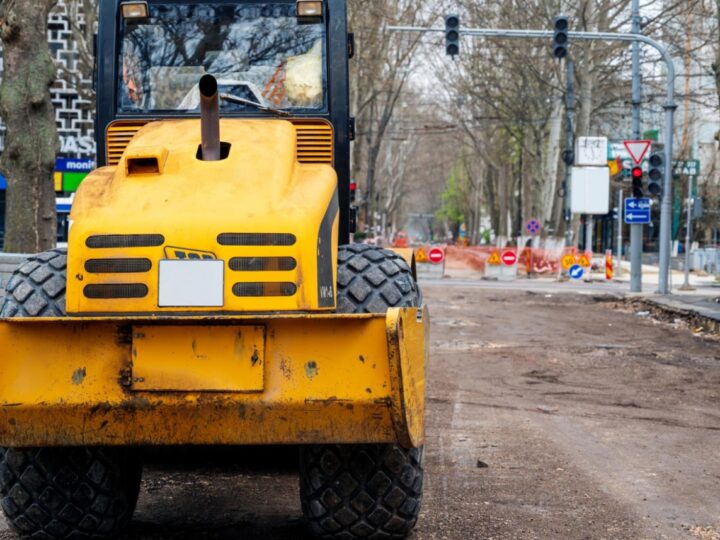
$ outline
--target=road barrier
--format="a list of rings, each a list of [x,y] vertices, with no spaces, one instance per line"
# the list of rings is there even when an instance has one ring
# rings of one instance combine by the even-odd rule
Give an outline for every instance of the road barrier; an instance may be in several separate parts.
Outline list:
[[[605,272],[607,281],[612,281],[614,277],[614,263],[613,254],[611,250],[607,250],[605,257]]]
[[[516,278],[540,276],[559,277],[562,270],[562,258],[569,250],[564,247],[564,242],[550,239],[537,242],[541,247],[487,246],[463,247],[459,246],[447,246],[447,271],[451,276],[455,270],[471,270],[477,272],[490,279]],[[526,239],[522,238],[516,243],[521,246],[526,246]],[[503,259],[504,254],[512,254],[515,260]]]
[[[720,274],[720,248],[716,247],[692,250],[691,256],[692,255],[690,268],[693,270],[701,270],[713,274]]]
[[[440,279],[444,277],[445,273],[445,269],[447,246],[419,246],[415,251],[416,266],[418,279]]]

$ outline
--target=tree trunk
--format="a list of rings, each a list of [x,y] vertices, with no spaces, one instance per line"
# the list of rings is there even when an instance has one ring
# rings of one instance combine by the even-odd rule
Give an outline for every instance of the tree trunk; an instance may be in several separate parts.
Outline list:
[[[6,142],[0,165],[7,178],[7,191],[5,233],[5,250],[11,252],[33,253],[46,250],[56,246],[56,214],[53,175],[56,154],[59,144],[54,109],[48,89],[54,81],[56,72],[47,44],[47,16],[57,0],[0,0],[0,37],[4,50],[4,70],[0,93],[0,113],[7,126]]]
[[[718,28],[716,43],[715,42],[716,52],[715,61],[712,66],[713,71],[715,77],[716,89],[718,96],[718,103],[720,106],[720,0],[716,0],[716,12]],[[715,137],[720,141],[720,130]]]

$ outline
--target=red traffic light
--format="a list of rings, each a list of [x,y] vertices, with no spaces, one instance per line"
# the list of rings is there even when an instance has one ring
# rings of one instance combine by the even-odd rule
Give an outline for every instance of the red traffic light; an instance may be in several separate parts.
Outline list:
[[[351,182],[350,185],[350,191],[356,191],[357,189],[357,183],[355,182]]]
[[[631,173],[632,178],[635,179],[641,179],[643,176],[643,172],[641,167],[633,167]]]

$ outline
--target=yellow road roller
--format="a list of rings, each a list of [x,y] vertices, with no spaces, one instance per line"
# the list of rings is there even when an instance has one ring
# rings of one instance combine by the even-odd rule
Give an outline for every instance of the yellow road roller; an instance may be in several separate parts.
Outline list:
[[[348,59],[353,50],[344,0],[262,2],[165,0],[101,1],[97,54],[97,110],[98,168],[83,181],[73,203],[68,250],[57,249],[27,258],[7,283],[0,324],[0,495],[6,519],[23,539],[114,538],[128,525],[137,501],[142,469],[142,449],[153,446],[224,445],[299,445],[301,506],[311,533],[320,538],[403,538],[414,528],[419,512],[423,486],[424,368],[429,321],[416,281],[412,255],[349,242],[355,221],[350,202],[349,147],[354,131],[348,100]]]

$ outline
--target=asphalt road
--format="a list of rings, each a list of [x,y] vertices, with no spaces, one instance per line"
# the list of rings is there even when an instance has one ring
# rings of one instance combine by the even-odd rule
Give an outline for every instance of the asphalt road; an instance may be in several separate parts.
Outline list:
[[[657,321],[587,295],[519,291],[446,284],[425,286],[433,322],[431,359],[427,372],[428,399],[425,500],[414,540],[590,538],[627,539],[696,538],[704,540],[720,540],[720,340],[694,333],[681,322],[671,324]],[[128,539],[255,539],[296,540],[306,538],[300,515],[295,448],[155,452],[148,457],[139,503]],[[0,532],[0,540],[15,538],[10,532]]]

